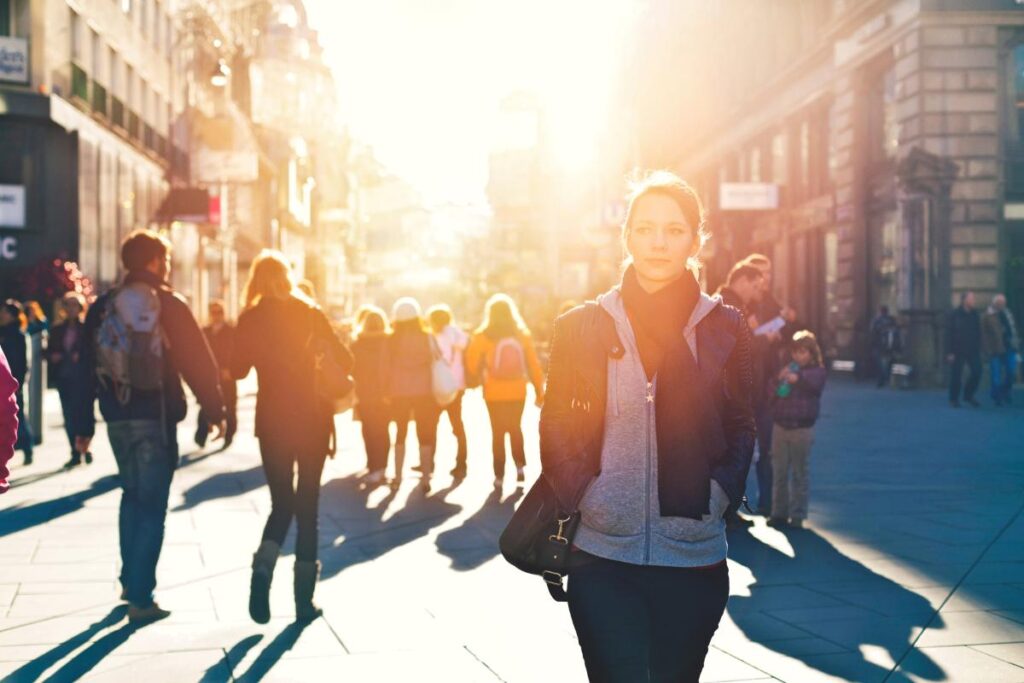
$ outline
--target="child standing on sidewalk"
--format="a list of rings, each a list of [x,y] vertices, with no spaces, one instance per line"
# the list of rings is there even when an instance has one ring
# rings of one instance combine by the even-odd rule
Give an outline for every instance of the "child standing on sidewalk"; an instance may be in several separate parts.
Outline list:
[[[805,330],[795,333],[790,346],[792,362],[779,370],[772,410],[775,429],[773,443],[773,491],[771,515],[768,521],[768,526],[779,527],[789,526],[802,527],[807,516],[809,479],[808,472],[810,451],[814,438],[814,426],[819,414],[820,402],[826,379],[826,374],[820,349],[813,332]]]

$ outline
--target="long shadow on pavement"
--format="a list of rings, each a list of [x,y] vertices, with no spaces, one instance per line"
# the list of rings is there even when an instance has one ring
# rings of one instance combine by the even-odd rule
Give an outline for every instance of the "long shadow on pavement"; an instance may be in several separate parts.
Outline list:
[[[47,670],[58,663],[103,630],[113,626],[123,619],[127,612],[127,605],[120,605],[111,610],[107,615],[72,637],[19,668],[3,679],[3,681],[26,683],[38,680]],[[105,635],[92,643],[53,673],[46,681],[78,681],[143,626],[125,624],[120,628]]]
[[[523,489],[518,487],[513,494],[501,501],[501,490],[493,490],[479,510],[469,517],[458,527],[446,531],[438,535],[436,543],[439,552],[451,559],[451,568],[460,571],[468,571],[477,568],[498,554],[498,538],[514,512],[516,504],[523,495]]]
[[[794,556],[760,540],[745,530],[729,535],[729,558],[751,570],[754,578],[749,597],[730,595],[728,610],[731,618],[748,639],[829,675],[846,678],[855,670],[857,680],[910,681],[903,671],[925,680],[946,680],[943,670],[926,655],[902,661],[902,671],[896,673],[868,661],[863,655],[864,645],[885,648],[893,662],[900,662],[910,648],[919,628],[944,628],[941,617],[936,616],[928,600],[843,554],[820,535],[809,529],[792,529],[785,534]],[[807,650],[808,638],[819,638],[835,646],[829,654]],[[882,599],[889,605],[899,605],[902,616],[892,617],[873,609]],[[850,586],[851,592],[827,591],[827,584]],[[851,599],[859,593],[860,599]]]
[[[227,683],[232,680],[232,672],[250,650],[262,640],[263,634],[254,634],[244,638],[227,650],[224,657],[205,672],[199,683]]]
[[[227,471],[214,474],[189,488],[183,494],[184,502],[171,511],[176,512],[193,508],[202,503],[221,498],[227,498],[242,495],[267,485],[262,466],[259,465],[244,471]],[[198,461],[194,460],[189,464]]]
[[[311,622],[293,622],[284,628],[260,653],[255,660],[244,673],[234,679],[239,683],[256,683],[262,680],[280,660],[284,654],[290,650],[296,644],[302,633]]]
[[[60,497],[24,506],[16,506],[0,511],[0,537],[10,535],[51,521],[82,509],[87,501],[112,491],[120,486],[117,475],[108,475],[93,481],[86,489]]]
[[[370,491],[360,490],[357,477],[347,477],[332,480],[322,487],[320,502],[321,515],[331,517],[343,530],[343,542],[321,548],[321,580],[329,579],[349,567],[376,559],[394,549],[423,537],[433,529],[460,512],[462,506],[446,502],[446,497],[462,483],[457,481],[448,487],[429,494],[418,488],[409,495],[405,506],[384,522],[383,518],[397,494],[393,490],[373,507],[367,507]]]

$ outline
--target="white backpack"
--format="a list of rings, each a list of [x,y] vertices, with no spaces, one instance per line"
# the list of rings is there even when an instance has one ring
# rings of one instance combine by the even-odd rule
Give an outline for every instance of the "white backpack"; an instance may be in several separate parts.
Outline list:
[[[444,358],[439,345],[434,337],[430,335],[430,341],[433,359],[431,368],[432,386],[432,393],[438,405],[442,407],[449,405],[454,401],[460,391],[460,387],[453,370],[448,361]]]

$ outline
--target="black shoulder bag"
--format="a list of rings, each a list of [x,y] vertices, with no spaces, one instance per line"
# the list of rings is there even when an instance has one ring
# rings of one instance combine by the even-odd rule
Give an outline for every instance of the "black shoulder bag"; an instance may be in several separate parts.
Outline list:
[[[568,597],[564,586],[564,579],[568,572],[572,543],[581,519],[578,509],[567,512],[560,508],[555,492],[549,481],[542,475],[535,483],[516,510],[499,540],[500,551],[508,562],[524,572],[539,575],[545,580],[547,588],[553,599],[559,602],[566,602]],[[587,302],[586,307],[588,315],[587,324],[594,325],[601,309],[595,302]]]
[[[317,333],[317,316],[320,309],[310,308],[311,328],[306,344],[306,350],[313,364],[313,392],[319,403],[324,406],[331,418],[331,429],[329,455],[333,458],[337,449],[337,440],[333,416],[351,408],[353,404],[355,382],[350,375],[342,369],[335,358],[333,341],[325,338]]]

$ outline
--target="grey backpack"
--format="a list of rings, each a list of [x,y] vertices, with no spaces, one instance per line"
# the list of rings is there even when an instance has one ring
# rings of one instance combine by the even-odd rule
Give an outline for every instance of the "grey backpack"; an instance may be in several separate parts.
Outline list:
[[[111,387],[118,400],[123,406],[130,401],[134,390],[148,392],[161,389],[163,382],[163,359],[166,345],[160,322],[160,302],[157,290],[141,281],[124,285],[112,291],[106,303],[96,335],[96,370],[100,381]]]

